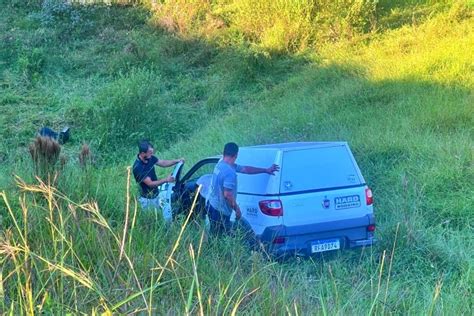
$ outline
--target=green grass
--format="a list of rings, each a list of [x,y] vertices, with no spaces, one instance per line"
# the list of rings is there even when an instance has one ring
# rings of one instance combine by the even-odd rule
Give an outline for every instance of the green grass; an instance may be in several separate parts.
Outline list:
[[[205,40],[197,25],[189,33],[172,34],[156,27],[150,12],[138,6],[41,7],[38,1],[6,1],[0,15],[0,190],[0,311],[13,314],[40,313],[202,313],[291,314],[470,314],[473,308],[474,261],[473,210],[474,71],[471,57],[474,46],[472,6],[465,2],[381,1],[375,14],[381,30],[359,30],[355,37],[320,43],[294,54],[275,52],[259,40],[237,31],[238,24],[229,24],[229,30]],[[290,141],[347,140],[374,194],[378,244],[374,247],[303,260],[271,261],[261,252],[250,252],[238,237],[221,240],[208,239],[199,225],[182,220],[167,227],[156,214],[144,214],[136,204],[136,184],[128,182],[127,168],[134,160],[136,141],[146,136],[156,145],[160,158],[186,157],[188,167],[201,158],[219,153],[227,140],[243,145]],[[39,126],[48,125],[57,129],[67,124],[72,127],[72,139],[61,148],[65,164],[56,166],[58,173],[48,186],[37,181],[27,148]],[[77,157],[83,142],[91,145],[93,165],[81,169]]]

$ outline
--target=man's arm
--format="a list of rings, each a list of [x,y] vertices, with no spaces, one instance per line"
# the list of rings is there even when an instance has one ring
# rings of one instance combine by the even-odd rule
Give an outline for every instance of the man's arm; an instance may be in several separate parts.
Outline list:
[[[262,168],[250,166],[243,166],[239,172],[241,173],[248,174],[259,174],[264,173],[272,175],[274,175],[274,172],[279,171],[280,167],[278,165],[274,164],[273,165],[267,168]]]
[[[161,160],[161,159],[155,164],[161,167],[168,167],[173,166],[180,162],[184,161],[184,158],[179,158],[181,159],[167,160]]]
[[[165,178],[156,180],[157,181],[152,181],[150,177],[146,177],[143,181],[147,186],[152,187],[157,187],[161,185],[162,184],[170,182],[174,182],[175,179],[171,175]]]
[[[236,219],[240,219],[241,217],[241,213],[240,208],[237,203],[234,197],[232,190],[230,190],[224,189],[224,197],[226,200],[228,204],[236,213]]]

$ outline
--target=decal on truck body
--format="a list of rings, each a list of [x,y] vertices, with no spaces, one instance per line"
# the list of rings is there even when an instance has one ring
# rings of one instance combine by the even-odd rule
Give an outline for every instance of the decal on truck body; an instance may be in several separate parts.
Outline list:
[[[350,208],[360,207],[361,203],[359,195],[353,195],[349,196],[337,197],[334,200],[335,204],[335,208],[336,210]]]

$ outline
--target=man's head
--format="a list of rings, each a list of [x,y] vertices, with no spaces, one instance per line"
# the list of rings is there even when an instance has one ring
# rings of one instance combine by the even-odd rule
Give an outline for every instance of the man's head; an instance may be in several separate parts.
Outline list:
[[[140,158],[146,160],[150,159],[154,152],[154,150],[153,146],[150,142],[146,140],[143,140],[139,142],[138,146],[139,152],[138,154]]]
[[[237,159],[239,148],[237,144],[233,142],[228,142],[230,143],[225,144],[223,153],[224,159],[229,160],[231,160],[231,162],[235,162],[236,158]]]

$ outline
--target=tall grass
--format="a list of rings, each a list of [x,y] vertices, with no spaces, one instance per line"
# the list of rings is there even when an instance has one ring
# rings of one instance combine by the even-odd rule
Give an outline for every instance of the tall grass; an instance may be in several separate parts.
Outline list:
[[[144,1],[154,14],[156,23],[168,30],[186,36],[200,36],[210,39],[216,39],[222,43],[249,43],[268,52],[303,52],[309,48],[318,49],[327,43],[364,38],[368,34],[415,22],[423,22],[429,16],[446,10],[453,3],[467,7],[464,1],[443,1],[435,5],[429,1],[408,1],[390,2],[366,0],[353,0],[337,1],[317,0],[277,1],[226,0],[210,1],[206,0],[188,1],[179,0],[155,1]]]
[[[18,203],[12,204],[6,193],[1,192],[2,202],[12,226],[5,231],[0,242],[0,249],[2,256],[2,310],[13,314],[20,313],[94,312],[147,313],[152,314],[165,311],[175,313],[235,313],[239,311],[270,313],[298,310],[300,304],[309,305],[312,297],[299,297],[300,290],[299,286],[288,288],[287,283],[302,282],[303,275],[297,270],[284,272],[276,263],[267,260],[258,253],[249,253],[235,237],[222,240],[208,239],[206,232],[198,226],[188,226],[190,215],[183,221],[167,227],[152,214],[140,214],[136,202],[128,204],[131,198],[127,195],[123,221],[114,228],[104,216],[96,202],[76,203],[55,188],[39,180],[36,184],[28,184],[17,177],[17,186],[22,193]],[[330,264],[327,288],[320,295],[321,302],[329,312],[343,311],[346,307],[340,302],[333,303],[331,296],[339,290],[337,284],[331,285],[333,276]],[[299,267],[304,269],[325,268],[316,262],[307,262]],[[379,273],[378,282],[381,283],[381,268],[372,272],[374,277]],[[364,288],[369,285],[365,282],[359,285]],[[328,271],[321,271],[321,278]]]
[[[151,1],[150,6],[155,15],[157,23],[170,31],[177,32],[183,35],[200,35],[208,38],[223,37],[225,41],[235,42],[242,38],[269,51],[292,52],[303,51],[307,48],[316,44],[351,36],[360,31],[368,31],[375,17],[376,2],[368,1],[345,1],[341,2],[305,0],[299,1],[249,1],[245,0],[233,1],[178,1],[172,0],[158,3]]]

